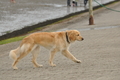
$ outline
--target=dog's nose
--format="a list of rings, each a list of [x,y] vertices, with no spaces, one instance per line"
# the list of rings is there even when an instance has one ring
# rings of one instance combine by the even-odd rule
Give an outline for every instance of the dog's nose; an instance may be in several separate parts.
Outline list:
[[[81,39],[84,40],[84,38]]]

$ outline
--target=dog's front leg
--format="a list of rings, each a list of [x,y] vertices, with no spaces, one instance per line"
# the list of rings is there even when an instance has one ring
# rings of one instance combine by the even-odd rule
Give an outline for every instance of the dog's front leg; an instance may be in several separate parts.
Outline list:
[[[54,67],[55,66],[57,65],[53,64],[53,61],[55,54],[57,51],[56,49],[52,50],[50,53],[50,57],[49,61],[50,65]]]
[[[67,50],[63,50],[62,53],[64,56],[72,60],[77,63],[81,63],[81,61],[77,59]]]

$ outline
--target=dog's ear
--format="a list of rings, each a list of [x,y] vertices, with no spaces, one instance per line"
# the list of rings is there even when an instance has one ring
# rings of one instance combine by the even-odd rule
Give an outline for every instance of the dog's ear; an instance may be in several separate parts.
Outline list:
[[[71,43],[72,42],[76,40],[75,32],[73,30],[69,30],[68,32],[67,30],[68,37]]]

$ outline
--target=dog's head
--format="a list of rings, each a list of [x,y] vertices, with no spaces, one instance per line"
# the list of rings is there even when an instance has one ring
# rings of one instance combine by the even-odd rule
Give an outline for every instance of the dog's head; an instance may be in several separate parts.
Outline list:
[[[81,36],[81,35],[79,31],[75,30],[70,30],[66,31],[69,39],[71,43],[72,42],[73,42],[77,40],[77,41],[81,41],[85,39]]]

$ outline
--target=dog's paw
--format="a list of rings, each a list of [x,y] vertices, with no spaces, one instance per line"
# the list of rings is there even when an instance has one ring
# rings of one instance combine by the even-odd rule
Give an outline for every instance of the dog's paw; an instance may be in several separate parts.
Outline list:
[[[38,68],[43,67],[43,65],[34,65],[34,67]]]
[[[43,67],[43,65],[39,65],[36,67]]]
[[[15,66],[12,68],[15,70],[19,69]]]
[[[52,67],[56,67],[56,64],[51,64]]]
[[[77,63],[81,63],[81,61],[79,60],[74,61]]]

